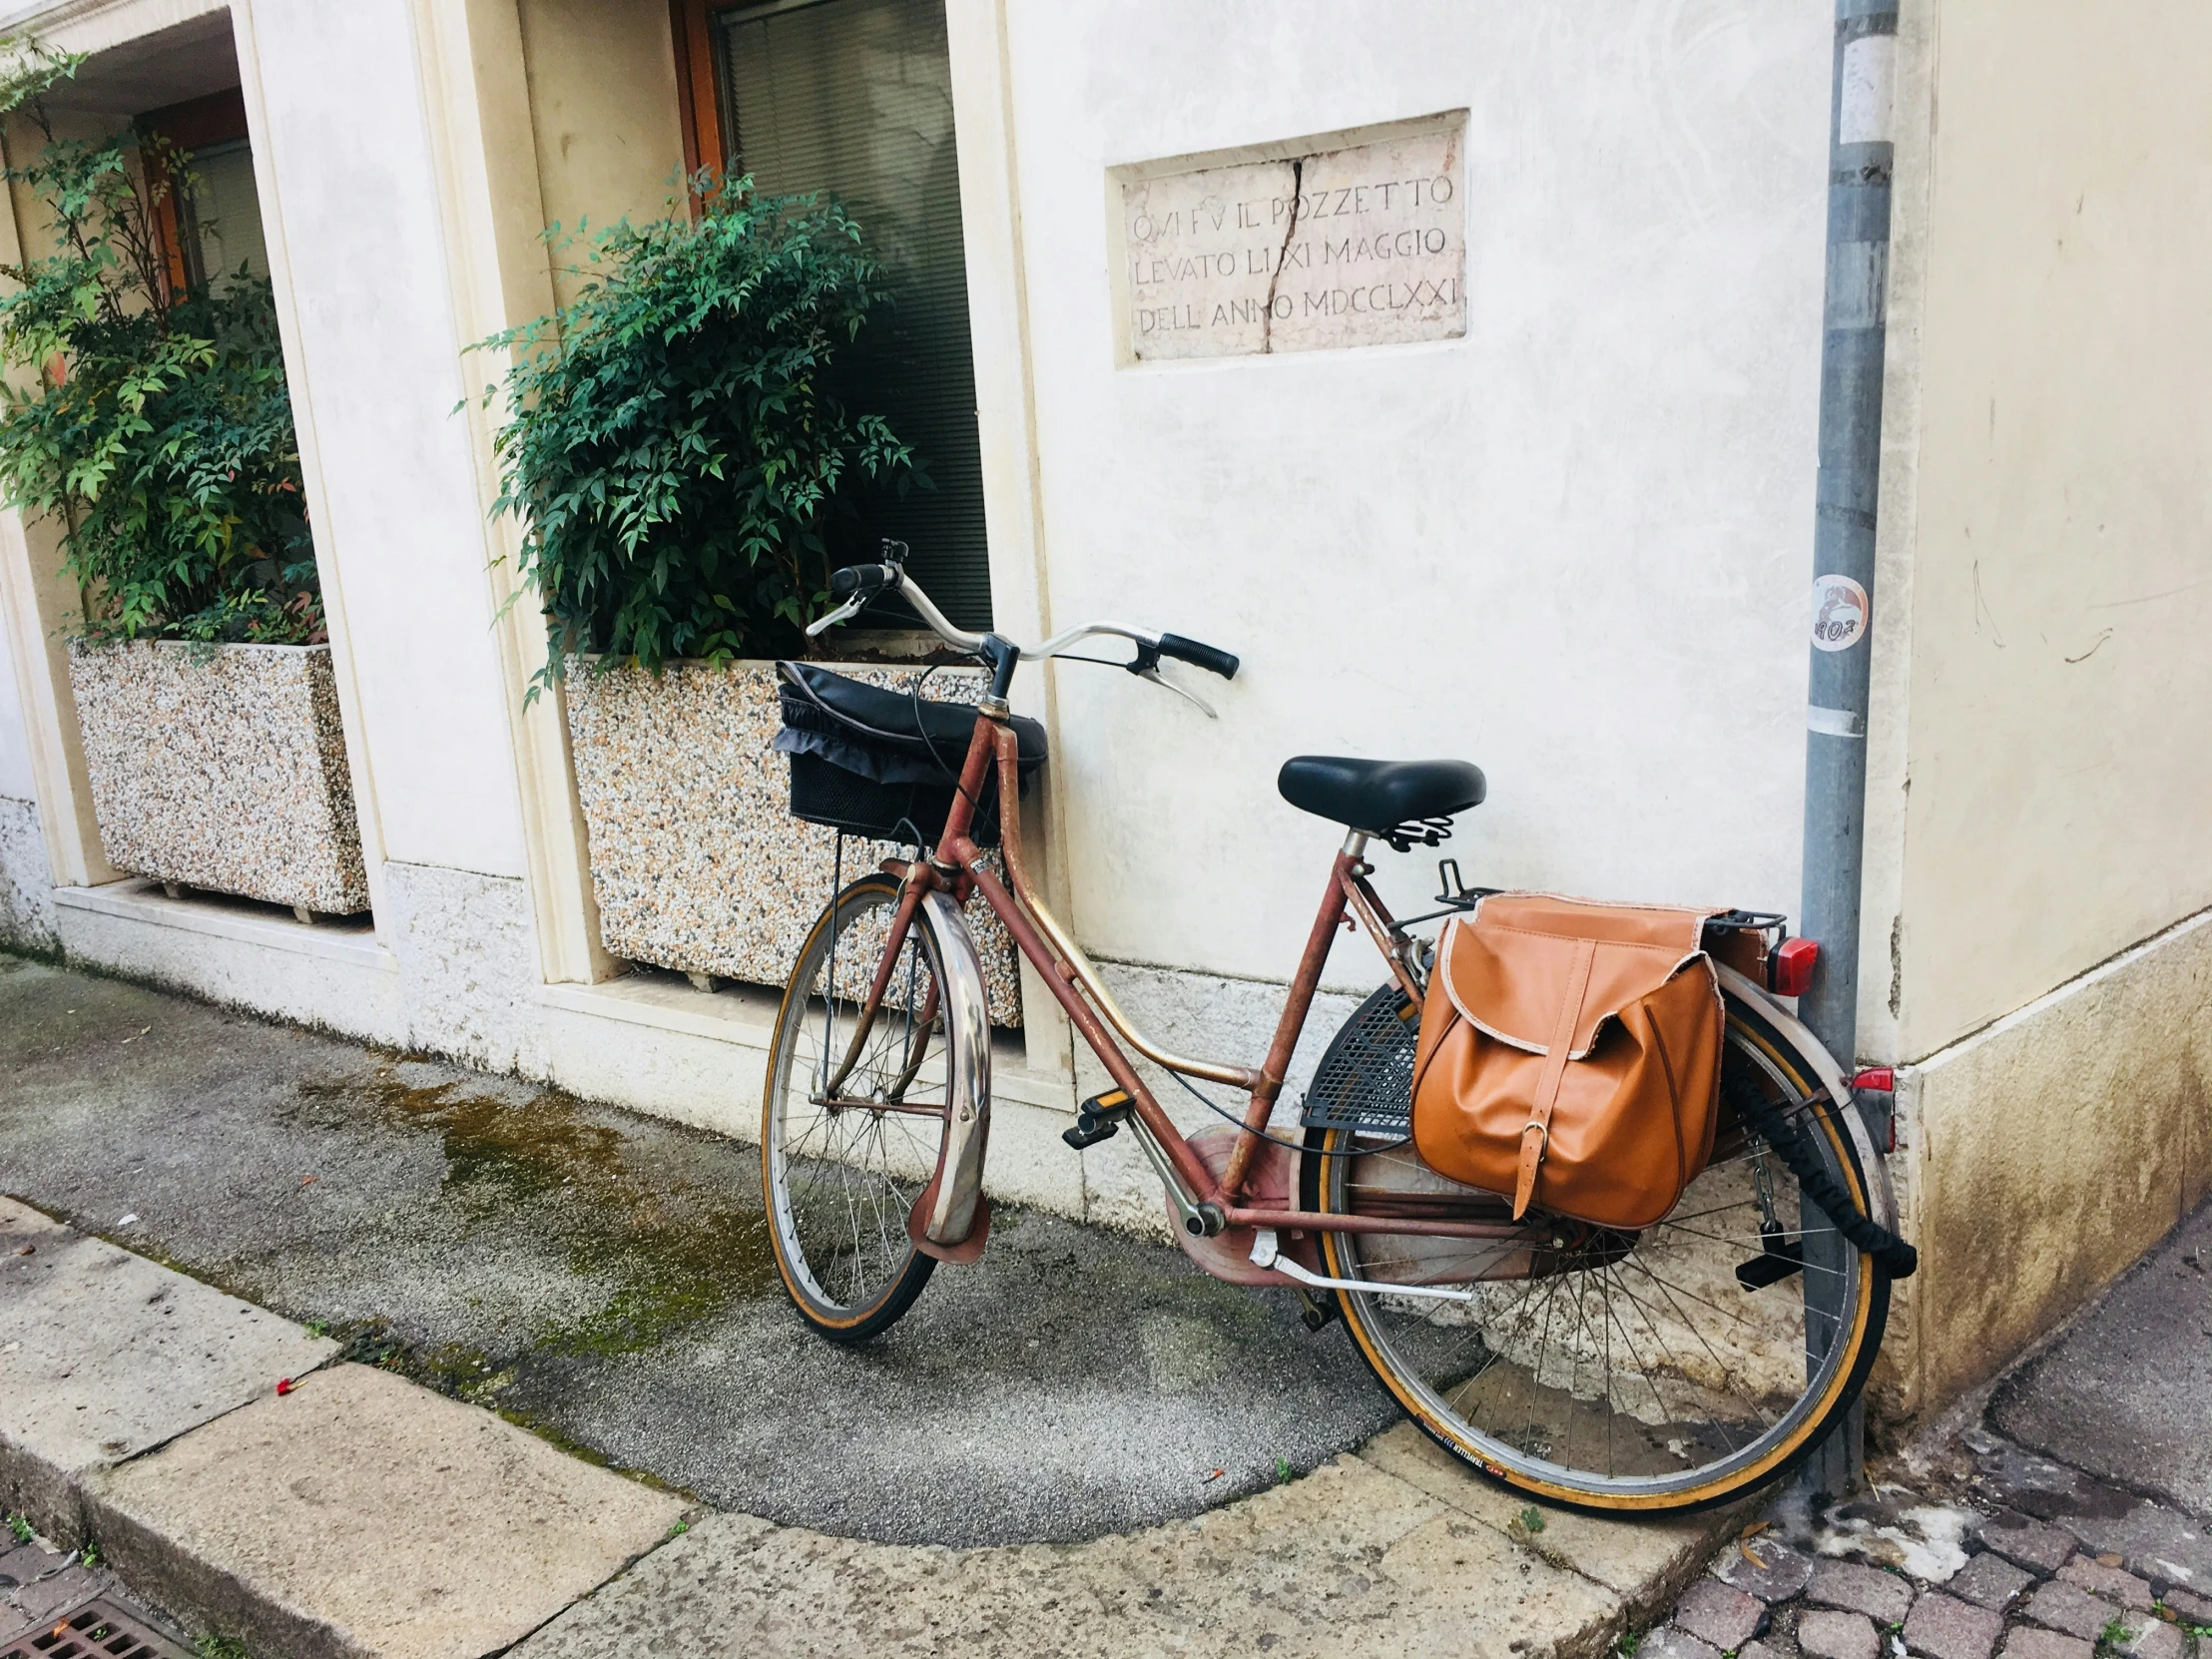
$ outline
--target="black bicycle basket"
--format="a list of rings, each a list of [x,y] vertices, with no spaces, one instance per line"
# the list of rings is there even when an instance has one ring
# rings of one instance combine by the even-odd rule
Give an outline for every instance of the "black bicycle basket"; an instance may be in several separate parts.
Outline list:
[[[796,818],[869,838],[933,846],[943,833],[976,718],[974,705],[918,698],[909,691],[869,686],[812,664],[779,662],[782,729],[773,746],[791,759],[791,812]],[[996,845],[1000,831],[995,769],[986,775],[969,832],[978,845]],[[1024,782],[1046,759],[1044,731],[1037,722],[1016,716],[1012,722],[1019,746],[1019,773]]]

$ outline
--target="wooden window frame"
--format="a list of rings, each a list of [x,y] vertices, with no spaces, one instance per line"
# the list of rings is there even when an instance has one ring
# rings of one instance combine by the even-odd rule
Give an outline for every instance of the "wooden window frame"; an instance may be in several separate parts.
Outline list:
[[[160,137],[178,151],[186,154],[222,143],[247,140],[249,132],[242,88],[232,88],[145,113],[133,123],[141,133]],[[183,293],[190,279],[176,190],[150,153],[146,163],[150,181],[163,186],[155,217],[172,293]]]
[[[718,10],[728,9],[727,0],[670,0],[671,35],[675,51],[680,120],[687,176],[696,176],[702,168],[725,169],[727,157],[713,20]],[[700,200],[687,194],[689,208],[696,217]]]

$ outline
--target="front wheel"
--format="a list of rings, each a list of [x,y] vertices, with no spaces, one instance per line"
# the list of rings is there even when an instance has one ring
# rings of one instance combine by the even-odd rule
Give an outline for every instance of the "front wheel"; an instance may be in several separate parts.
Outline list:
[[[915,1249],[907,1230],[908,1213],[936,1169],[950,1119],[940,947],[926,910],[916,914],[894,963],[882,1003],[854,1052],[861,1007],[885,953],[900,888],[889,875],[873,874],[852,883],[835,897],[802,947],[780,1009],[769,1061],[761,1141],[764,1191],[776,1264],[797,1311],[823,1336],[841,1343],[861,1343],[888,1328],[908,1310],[930,1277],[936,1259]]]
[[[1791,1124],[1826,1178],[1869,1215],[1869,1187],[1846,1123],[1806,1062],[1752,1004],[1728,999],[1721,1133],[1711,1162],[1664,1221],[1633,1234],[1532,1214],[1518,1233],[1478,1242],[1386,1233],[1323,1235],[1329,1274],[1376,1287],[1339,1293],[1348,1328],[1375,1375],[1434,1440],[1499,1480],[1552,1501],[1604,1511],[1692,1509],[1723,1502],[1780,1476],[1808,1455],[1857,1396],[1882,1340],[1891,1282],[1874,1258],[1846,1240],[1757,1126]],[[1342,1071],[1349,1110],[1312,1132],[1308,1187],[1321,1208],[1336,1214],[1426,1215],[1508,1222],[1498,1198],[1449,1182],[1422,1164],[1399,1124],[1380,1121],[1375,1079],[1410,1077],[1411,1007],[1385,987],[1339,1036],[1358,1050],[1355,1067],[1321,1065],[1317,1088]],[[1413,1295],[1392,1285],[1444,1290],[1445,1296]],[[1403,1046],[1403,1066],[1392,1068],[1384,1051]]]

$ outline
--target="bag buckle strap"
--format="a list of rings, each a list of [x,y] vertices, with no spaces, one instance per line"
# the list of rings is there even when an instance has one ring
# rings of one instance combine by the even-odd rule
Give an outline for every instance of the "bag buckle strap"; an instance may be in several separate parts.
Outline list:
[[[1520,1221],[1533,1199],[1537,1177],[1548,1147],[1548,1128],[1563,1078],[1574,1035],[1593,974],[1596,940],[1579,938],[1531,1107],[1529,1119],[1522,1133],[1512,1219]]]

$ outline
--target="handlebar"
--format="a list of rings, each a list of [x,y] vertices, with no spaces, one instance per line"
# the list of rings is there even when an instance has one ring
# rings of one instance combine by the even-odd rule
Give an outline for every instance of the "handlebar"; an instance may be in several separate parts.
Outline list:
[[[832,574],[830,584],[832,594],[839,599],[857,599],[863,603],[875,597],[887,587],[898,585],[903,573],[894,565],[886,563],[841,568]]]
[[[1157,637],[1156,646],[1161,655],[1188,663],[1232,681],[1241,666],[1238,656],[1178,635],[1163,633]]]
[[[1137,656],[1126,666],[1129,671],[1168,687],[1213,713],[1202,700],[1160,678],[1157,664],[1162,657],[1176,659],[1226,679],[1234,679],[1242,664],[1236,655],[1179,635],[1147,631],[1112,622],[1096,622],[1070,629],[1038,645],[1017,647],[1019,660],[1033,661],[1059,656],[1081,640],[1102,635],[1127,639],[1137,647]],[[831,575],[830,592],[844,603],[807,627],[810,638],[857,613],[864,605],[885,591],[898,591],[938,637],[959,651],[981,653],[987,637],[955,628],[899,564],[889,562],[840,568]],[[994,648],[1003,653],[1008,641]]]

